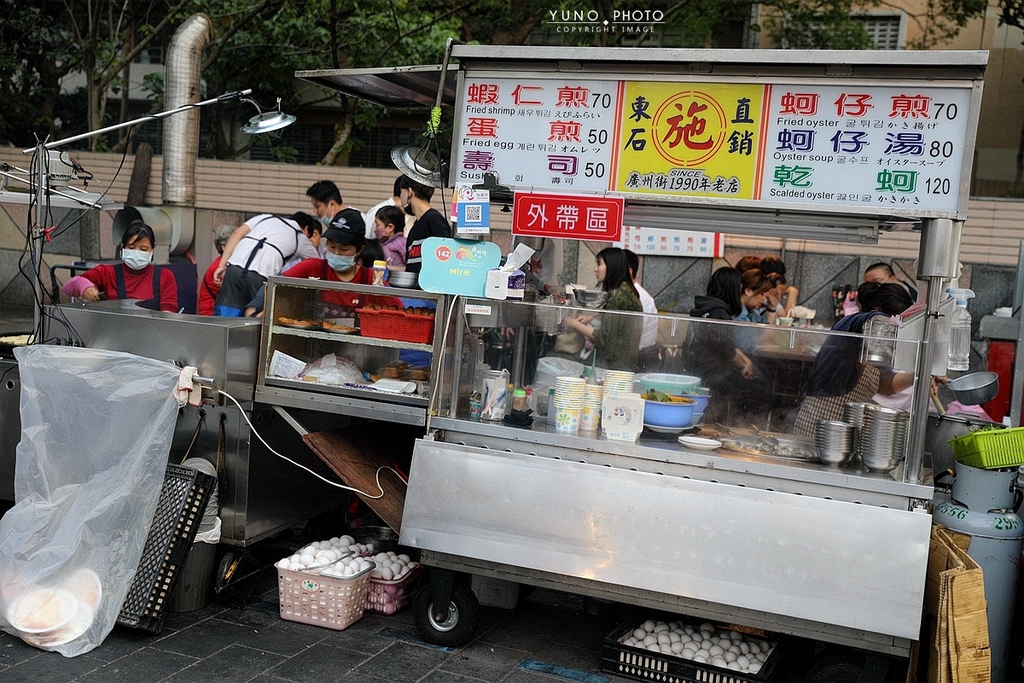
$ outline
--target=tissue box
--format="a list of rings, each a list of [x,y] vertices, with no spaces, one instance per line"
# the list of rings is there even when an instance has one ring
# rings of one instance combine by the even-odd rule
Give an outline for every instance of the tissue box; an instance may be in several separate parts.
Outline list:
[[[526,276],[522,270],[509,271],[498,269],[492,269],[487,272],[485,287],[485,298],[504,300],[510,299],[515,300],[524,300]]]

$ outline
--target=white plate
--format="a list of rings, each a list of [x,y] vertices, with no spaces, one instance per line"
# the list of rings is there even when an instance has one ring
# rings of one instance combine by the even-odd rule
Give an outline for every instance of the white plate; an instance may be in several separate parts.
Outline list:
[[[683,445],[698,450],[713,450],[722,446],[721,442],[713,439],[691,436],[679,436],[678,441]]]
[[[689,425],[681,427],[669,427],[653,425],[644,423],[644,427],[656,433],[671,434],[679,433],[690,428]]]

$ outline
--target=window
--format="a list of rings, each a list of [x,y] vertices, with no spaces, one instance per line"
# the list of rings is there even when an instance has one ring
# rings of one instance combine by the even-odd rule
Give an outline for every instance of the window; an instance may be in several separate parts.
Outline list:
[[[866,15],[854,18],[862,22],[867,32],[873,41],[876,49],[885,50],[896,50],[901,48],[903,43],[901,30],[902,14],[882,14],[880,15]]]

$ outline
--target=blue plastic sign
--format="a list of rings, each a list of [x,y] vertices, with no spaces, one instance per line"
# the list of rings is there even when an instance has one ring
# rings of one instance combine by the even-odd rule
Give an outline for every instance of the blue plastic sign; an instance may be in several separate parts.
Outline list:
[[[422,267],[418,282],[421,289],[431,292],[483,297],[484,295],[487,272],[498,267],[502,256],[500,247],[491,242],[431,237],[424,241],[422,251]]]

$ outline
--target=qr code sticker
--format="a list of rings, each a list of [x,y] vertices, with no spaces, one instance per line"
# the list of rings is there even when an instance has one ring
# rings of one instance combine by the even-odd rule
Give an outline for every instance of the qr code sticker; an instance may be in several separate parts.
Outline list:
[[[465,219],[467,223],[480,223],[482,220],[482,205],[468,205],[465,210]]]

